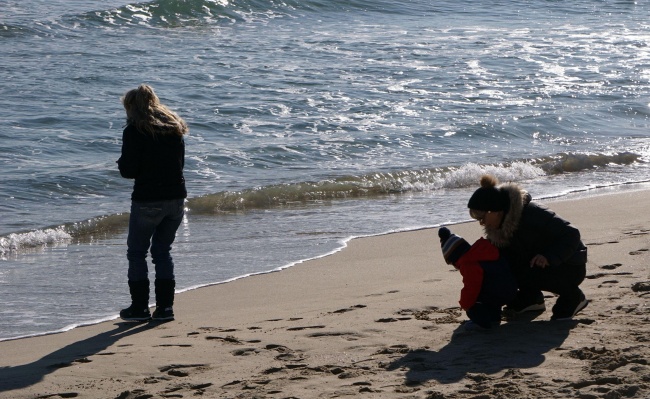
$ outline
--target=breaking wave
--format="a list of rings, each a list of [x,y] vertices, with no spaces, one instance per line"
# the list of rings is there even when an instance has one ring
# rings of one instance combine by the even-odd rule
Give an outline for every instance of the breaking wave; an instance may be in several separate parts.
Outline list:
[[[572,172],[577,172],[610,165],[628,165],[640,161],[641,155],[629,153],[608,154],[561,154],[544,158],[520,161],[504,164],[483,165],[469,163],[457,168],[451,167],[374,173],[358,176],[348,176],[314,182],[305,182],[275,185],[249,189],[238,192],[223,192],[192,198],[187,202],[192,213],[216,213],[285,206],[298,203],[333,200],[339,198],[372,197],[411,192],[419,192],[471,187],[476,185],[482,174],[488,173],[497,176],[500,181],[524,181],[544,176]]]
[[[501,181],[514,182],[532,180],[546,176],[567,173],[574,173],[617,165],[622,166],[644,162],[639,154],[629,153],[610,154],[562,154],[531,160],[521,160],[509,163],[483,165],[470,163],[457,167],[452,167],[372,173],[358,176],[344,176],[320,181],[279,184],[233,192],[221,192],[188,199],[186,204],[189,214],[204,215],[214,215],[260,209],[278,208],[350,198],[374,198],[405,193],[468,188],[475,187],[483,173],[493,174]],[[79,242],[90,242],[124,232],[128,225],[128,213],[96,217],[85,221],[71,223],[28,232],[14,233],[0,237],[0,256],[21,252],[34,248]]]

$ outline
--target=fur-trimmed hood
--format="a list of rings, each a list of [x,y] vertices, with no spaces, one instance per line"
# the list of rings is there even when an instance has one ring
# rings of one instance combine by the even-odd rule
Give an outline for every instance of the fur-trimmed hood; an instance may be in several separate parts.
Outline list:
[[[484,231],[487,239],[495,246],[499,248],[507,247],[510,243],[512,237],[517,229],[518,229],[524,207],[532,200],[530,194],[515,183],[505,183],[496,187],[501,191],[507,192],[509,197],[509,208],[505,216],[499,229],[491,229],[484,226]]]

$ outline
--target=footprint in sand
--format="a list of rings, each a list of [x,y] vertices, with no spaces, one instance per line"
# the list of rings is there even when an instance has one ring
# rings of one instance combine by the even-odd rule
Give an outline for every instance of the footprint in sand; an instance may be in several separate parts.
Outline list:
[[[601,288],[605,286],[609,286],[614,284],[618,284],[620,282],[617,280],[605,280],[607,281],[603,281],[600,285],[599,283],[598,288]]]
[[[285,346],[277,344],[269,344],[265,346],[265,349],[273,351],[278,352],[278,354],[275,358],[276,360],[288,362],[291,361],[301,361],[305,359],[300,353],[293,350]]]
[[[634,284],[633,283],[632,290],[635,292],[650,292],[650,281],[647,281],[643,282],[638,282]]]
[[[375,322],[382,323],[387,323],[396,322],[399,320],[396,318],[390,317],[388,318],[382,318],[375,320]]]
[[[201,332],[221,332],[225,333],[230,332],[235,332],[239,330],[232,328],[212,327],[200,327],[197,329],[201,331],[199,332],[194,332],[188,333],[188,335],[192,334],[193,335],[199,334]]]
[[[382,323],[390,323],[394,322],[411,320],[413,318],[409,317],[403,317],[397,318],[390,317],[386,318],[382,318],[375,320],[375,322]]]
[[[418,320],[430,321],[436,324],[454,324],[459,322],[457,318],[461,316],[460,308],[456,307],[443,309],[436,307],[430,307],[422,310],[414,309],[404,309],[399,311],[398,314],[403,315],[409,315]]]
[[[590,374],[609,373],[615,370],[632,363],[643,365],[647,364],[647,360],[640,354],[631,353],[630,348],[624,349],[608,349],[604,347],[600,348],[592,347],[585,347],[578,349],[572,350],[566,355],[572,358],[590,361]]]
[[[162,397],[169,398],[176,397],[181,398],[185,396],[180,392],[186,390],[192,391],[191,396],[200,396],[205,393],[205,389],[213,385],[214,384],[207,382],[209,383],[189,384],[182,384],[171,387],[163,391]],[[148,396],[152,398],[155,396]],[[135,398],[140,399],[140,397]]]
[[[92,362],[90,359],[86,358],[79,358],[81,359],[76,359],[70,362],[65,362],[53,364],[48,366],[48,368],[63,368],[72,366],[76,364],[83,363],[88,363]]]
[[[248,381],[242,380],[235,380],[225,384],[220,387],[226,389],[238,388],[245,391],[253,391],[258,389],[271,383],[273,380],[263,379],[259,379],[255,380]]]
[[[364,335],[353,332],[320,332],[318,333],[313,333],[308,335],[308,337],[312,338],[335,337],[339,337],[344,339],[348,341],[355,341],[363,337]]]
[[[148,398],[152,398],[155,396],[148,394],[146,394],[146,391],[141,389],[135,389],[131,391],[124,391],[114,399],[133,399]]]
[[[231,353],[235,356],[246,356],[254,354],[259,353],[259,350],[256,348],[243,348],[241,349],[233,350]]]
[[[590,246],[596,246],[610,244],[616,244],[620,242],[618,241],[610,241],[606,242],[602,242],[588,243],[585,245]]]
[[[156,384],[160,382],[167,381],[171,380],[171,378],[164,376],[159,376],[155,377],[151,376],[153,377],[147,377],[142,381],[143,383],[148,385],[152,384]]]
[[[315,325],[311,326],[303,326],[293,327],[287,328],[287,331],[299,331],[309,329],[321,329],[327,327],[324,325]]]
[[[650,230],[646,229],[642,229],[633,231],[627,232],[623,233],[625,234],[630,235],[646,235],[650,233]]]
[[[190,372],[184,369],[193,369],[204,368],[208,366],[205,364],[171,364],[173,365],[164,366],[158,369],[159,371],[167,374],[171,376],[182,377],[189,376]]]
[[[253,340],[243,341],[239,339],[232,335],[220,336],[222,335],[209,335],[205,336],[205,340],[219,340],[223,342],[238,345],[242,345],[245,343],[258,343],[262,341],[258,340]],[[203,331],[202,332],[234,332],[240,330],[234,329],[230,329],[207,327],[201,327],[198,329]],[[187,335],[199,335],[200,332],[192,332]]]
[[[612,264],[600,266],[600,269],[611,270],[613,270],[617,268],[622,266],[622,264],[620,263],[614,263],[616,264]]]
[[[360,305],[355,305],[348,308],[339,309],[329,313],[334,314],[340,314],[352,311],[358,309],[366,308],[368,306],[359,304]]]
[[[399,293],[399,290],[393,290],[383,293],[378,293],[366,295],[366,297],[373,297],[382,296],[388,294],[392,294]]]
[[[633,255],[640,255],[645,253],[646,252],[650,250],[645,248],[644,248],[636,251],[633,251],[628,254]]]
[[[334,365],[322,365],[324,366],[308,367],[307,366],[307,370],[313,372],[318,373],[322,373],[336,375],[340,379],[346,379],[358,377],[368,371],[370,367],[350,367]]]
[[[374,353],[374,355],[387,354],[404,354],[410,352],[410,349],[408,345],[403,344],[399,344],[383,348]]]
[[[224,336],[226,337],[218,336],[206,336],[205,339],[210,340],[218,340],[227,343],[238,345],[242,345],[244,343],[241,341],[233,336]]]
[[[588,275],[584,278],[591,279],[597,279],[609,276],[626,276],[633,275],[633,273],[631,272],[616,272],[612,273],[597,273],[590,275]]]

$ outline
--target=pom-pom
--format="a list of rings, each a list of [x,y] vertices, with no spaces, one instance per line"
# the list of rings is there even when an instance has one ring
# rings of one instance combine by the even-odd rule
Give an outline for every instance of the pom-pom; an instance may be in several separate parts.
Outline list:
[[[481,177],[480,182],[480,186],[483,188],[491,188],[496,187],[499,183],[498,179],[494,176],[486,174]]]
[[[440,239],[441,243],[443,243],[450,237],[451,233],[449,229],[445,227],[441,227],[438,231],[438,235]]]

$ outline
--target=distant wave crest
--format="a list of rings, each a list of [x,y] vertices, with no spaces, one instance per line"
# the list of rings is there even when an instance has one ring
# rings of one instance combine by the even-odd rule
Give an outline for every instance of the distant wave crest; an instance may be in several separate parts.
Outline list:
[[[33,31],[27,27],[18,25],[9,25],[0,23],[0,38],[8,38],[19,37],[24,36],[28,34],[33,33]]]
[[[56,16],[24,25],[8,25],[0,24],[0,37],[11,38],[24,36],[29,34],[46,37],[61,35],[76,35],[79,29],[110,29],[122,27],[152,29],[172,29],[177,28],[228,25],[241,22],[262,22],[276,18],[287,17],[297,17],[305,13],[334,14],[340,12],[372,12],[396,14],[422,13],[421,7],[414,3],[396,3],[383,0],[374,1],[368,0],[211,0],[154,0],[142,2],[135,1],[117,8],[101,9],[75,14]]]
[[[335,12],[354,11],[397,12],[401,11],[392,3],[381,1],[355,0],[244,0],[240,1],[226,0],[156,0],[148,2],[134,2],[116,9],[89,12],[79,16],[71,17],[72,22],[97,24],[109,26],[132,25],[137,25],[155,28],[169,28],[191,26],[211,25],[217,23],[228,23],[252,21],[256,21],[284,16],[293,15],[297,12]]]
[[[583,170],[592,169],[598,167],[605,167],[609,165],[628,165],[636,162],[640,162],[642,157],[641,155],[628,152],[623,153],[609,154],[561,154],[554,156],[538,159],[533,161],[549,175],[573,172],[579,172]]]
[[[174,28],[192,26],[201,26],[264,19],[280,16],[293,8],[284,2],[247,0],[243,1],[217,0],[155,0],[148,2],[135,2],[116,9],[90,12],[78,17],[81,21],[108,26],[134,25],[152,28]]]
[[[149,2],[135,2],[116,9],[89,12],[75,17],[83,23],[111,26],[134,25],[157,28],[169,28],[210,24],[220,20],[233,21],[242,20],[242,10],[230,5],[229,1],[225,0],[157,0]]]

